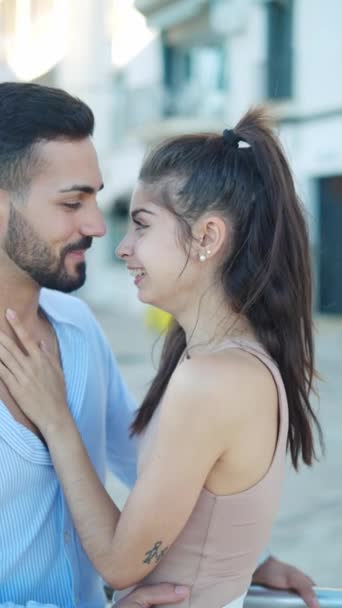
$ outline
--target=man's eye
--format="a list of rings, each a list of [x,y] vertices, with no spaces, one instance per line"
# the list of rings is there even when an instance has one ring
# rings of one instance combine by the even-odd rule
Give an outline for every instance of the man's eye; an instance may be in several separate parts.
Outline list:
[[[79,202],[75,202],[77,203],[63,203],[63,206],[69,209],[74,210],[75,210],[81,207],[81,203]]]

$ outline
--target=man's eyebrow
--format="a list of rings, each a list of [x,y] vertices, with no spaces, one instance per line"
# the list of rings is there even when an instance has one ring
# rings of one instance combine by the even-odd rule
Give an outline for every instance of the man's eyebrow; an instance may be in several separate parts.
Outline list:
[[[145,213],[153,215],[157,215],[155,213],[151,211],[144,208],[139,208],[134,210],[133,210],[131,214],[132,219],[134,220],[135,217],[140,213]]]
[[[87,194],[95,194],[104,188],[104,184],[102,183],[100,187],[96,189],[91,186],[83,184],[75,184],[70,187],[71,188],[66,188],[59,190],[60,193],[81,192]]]

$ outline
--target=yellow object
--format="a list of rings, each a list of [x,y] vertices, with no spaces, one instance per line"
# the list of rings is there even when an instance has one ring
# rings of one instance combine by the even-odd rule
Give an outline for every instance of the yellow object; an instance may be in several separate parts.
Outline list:
[[[159,333],[165,331],[173,317],[168,313],[162,310],[151,306],[147,306],[144,316],[144,321],[147,327]]]

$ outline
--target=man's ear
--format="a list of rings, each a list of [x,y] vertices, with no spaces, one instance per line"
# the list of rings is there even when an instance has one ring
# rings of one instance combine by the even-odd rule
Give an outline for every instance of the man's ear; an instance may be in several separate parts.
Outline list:
[[[5,190],[0,188],[0,234],[2,234],[7,228],[8,218],[10,206],[10,197],[9,192]]]

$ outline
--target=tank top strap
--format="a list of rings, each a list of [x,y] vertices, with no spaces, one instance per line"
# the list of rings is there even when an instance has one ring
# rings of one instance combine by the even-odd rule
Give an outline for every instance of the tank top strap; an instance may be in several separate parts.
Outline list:
[[[246,339],[242,338],[228,338],[215,347],[211,352],[219,352],[231,348],[236,348],[250,352],[258,353],[266,357],[276,365],[276,364],[272,358],[267,352],[260,342],[253,340]]]
[[[233,348],[245,351],[253,355],[262,362],[269,370],[274,378],[277,386],[280,379],[282,386],[283,384],[277,363],[274,360],[259,342],[240,338],[230,338],[223,342],[210,352],[221,352]]]

